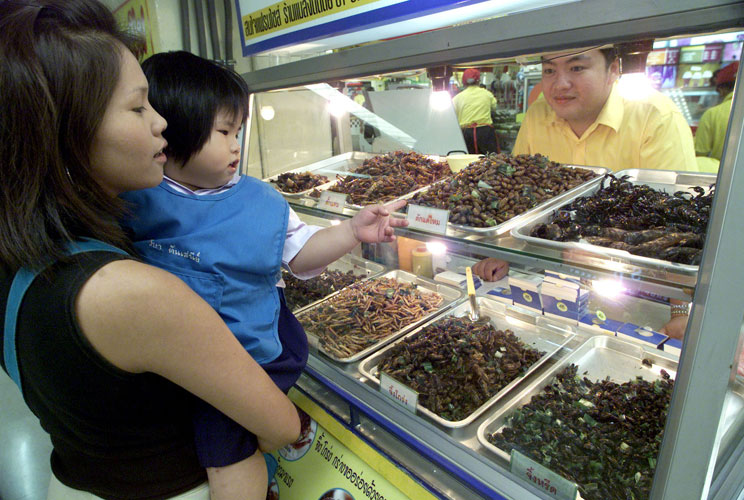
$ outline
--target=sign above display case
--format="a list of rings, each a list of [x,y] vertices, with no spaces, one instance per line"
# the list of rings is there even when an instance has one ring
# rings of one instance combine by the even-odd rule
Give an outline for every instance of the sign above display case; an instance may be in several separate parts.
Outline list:
[[[297,55],[304,54],[316,54],[328,50],[408,35],[484,18],[512,14],[516,12],[573,2],[577,0],[518,0],[507,2],[496,0],[288,0],[284,1],[268,0],[237,0],[243,57],[273,51]]]

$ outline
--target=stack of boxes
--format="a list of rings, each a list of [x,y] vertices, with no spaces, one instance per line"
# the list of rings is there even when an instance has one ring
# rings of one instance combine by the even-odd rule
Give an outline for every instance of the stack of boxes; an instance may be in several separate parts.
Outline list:
[[[582,315],[579,319],[579,325],[596,333],[606,334],[612,336],[616,336],[616,332],[623,324],[621,321],[617,321],[609,318],[600,310]]]
[[[542,313],[541,288],[543,277],[536,275],[532,275],[516,272],[511,272],[508,280],[514,305],[520,306],[537,311]]]
[[[564,320],[567,319],[574,323],[578,323],[579,319],[588,312],[589,290],[582,288],[579,280],[573,277],[552,271],[546,270],[541,289],[543,312],[546,316],[549,316]]]
[[[652,346],[675,355],[680,355],[681,344],[679,340],[670,338],[648,327],[614,320],[608,317],[600,310],[589,312],[588,307],[590,294],[588,289],[584,288],[578,278],[547,270],[544,277],[512,270],[509,275],[498,282],[483,284],[474,276],[476,288],[484,287],[480,294],[499,301],[538,311],[544,315],[577,324],[583,328],[598,333],[620,337],[626,340]],[[465,276],[451,272],[445,272],[436,276],[434,280],[465,288]]]
[[[650,328],[651,327],[637,325],[632,323],[624,323],[618,330],[616,335],[625,340],[641,343],[645,345],[649,344],[659,349],[662,349],[662,345],[668,338],[667,336]]]
[[[666,352],[676,356],[681,356],[682,342],[680,339],[672,338],[668,338],[662,345],[662,349]]]

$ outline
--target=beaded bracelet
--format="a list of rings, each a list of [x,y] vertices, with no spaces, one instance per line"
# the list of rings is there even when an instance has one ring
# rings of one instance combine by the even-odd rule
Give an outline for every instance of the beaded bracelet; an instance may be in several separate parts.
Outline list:
[[[674,318],[678,316],[685,316],[689,315],[689,304],[673,304],[669,307],[671,307],[671,318]]]

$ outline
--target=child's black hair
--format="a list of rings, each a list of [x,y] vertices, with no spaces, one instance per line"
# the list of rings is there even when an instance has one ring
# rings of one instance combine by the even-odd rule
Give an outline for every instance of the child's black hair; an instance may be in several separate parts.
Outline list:
[[[184,51],[172,51],[153,55],[142,63],[142,67],[149,83],[149,100],[154,109],[167,120],[168,125],[163,135],[168,142],[166,154],[177,162],[184,163],[201,150],[210,137],[216,115],[223,110],[232,114],[232,118],[245,120],[248,115],[248,104],[249,90],[247,84],[238,74],[224,66]]]

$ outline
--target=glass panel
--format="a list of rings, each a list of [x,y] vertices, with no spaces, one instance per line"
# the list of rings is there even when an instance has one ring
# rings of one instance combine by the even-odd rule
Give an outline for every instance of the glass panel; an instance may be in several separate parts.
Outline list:
[[[533,433],[536,443],[542,434],[554,437],[535,450],[523,441],[516,449],[542,459],[542,464],[579,483],[583,499],[609,498],[607,491],[645,499],[651,487],[665,412],[661,411],[654,422],[647,422],[648,413],[635,413],[638,404],[667,405],[672,391],[667,375],[675,379],[680,346],[659,332],[670,319],[670,301],[681,306],[693,300],[698,271],[697,264],[660,259],[655,253],[635,254],[623,250],[624,246],[607,247],[590,244],[587,238],[574,242],[537,239],[534,227],[551,219],[558,212],[576,212],[577,204],[567,209],[566,204],[599,191],[599,183],[567,193],[497,229],[449,223],[444,234],[402,228],[398,245],[363,246],[360,258],[396,269],[406,256],[400,241],[408,238],[431,249],[440,244],[441,254],[430,251],[434,272],[457,272],[485,257],[496,257],[510,262],[514,276],[538,277],[544,287],[546,270],[568,275],[589,295],[574,318],[543,315],[545,302],[537,309],[530,309],[513,298],[517,286],[507,281],[504,285],[512,299],[497,303],[496,310],[505,323],[555,328],[577,334],[564,343],[548,367],[527,379],[503,401],[464,431],[417,413],[415,417],[445,440],[472,451],[474,458],[508,475],[509,453],[514,443],[495,436],[530,412],[518,410],[546,388],[560,369],[572,363],[578,366],[579,382],[569,375],[556,391],[580,391],[570,416],[555,419],[559,404],[549,401],[530,417],[533,430],[548,421],[555,425]],[[363,169],[372,158],[385,157],[400,167],[400,154],[414,152],[434,162],[446,162],[448,153],[467,150],[451,98],[461,86],[465,67],[481,68],[481,84],[496,96],[500,108],[492,113],[493,129],[503,151],[510,151],[532,92],[540,79],[541,66],[533,54],[530,58],[502,59],[448,67],[443,73],[425,67],[392,74],[325,83],[256,94],[250,165],[261,164],[261,177],[270,180],[285,172],[326,176],[317,186],[303,185],[299,192],[290,192],[286,186],[277,185],[304,220],[353,217],[364,204],[396,198],[418,201],[417,190],[429,188],[436,180],[395,193],[408,174],[398,173],[396,181],[387,186],[380,175]],[[672,194],[679,191],[691,193],[666,203],[668,208],[700,194],[691,187],[707,188],[716,181],[716,168],[707,173],[666,171],[657,175],[640,169],[626,172],[635,187],[646,186]],[[719,438],[721,457],[740,443],[744,426],[744,392],[741,374],[732,378]],[[608,422],[626,422],[633,419],[633,426],[615,425],[610,442],[602,435],[576,445],[575,449],[599,447],[598,454],[614,460],[562,457],[557,443],[571,442]],[[364,371],[367,357],[347,363],[326,355],[316,343],[312,355],[345,378],[376,390],[380,384]],[[349,191],[343,208],[324,209],[318,199],[319,194],[358,179],[369,181],[362,190],[385,198],[354,202]],[[688,105],[687,123],[693,123],[715,99],[712,89],[660,89]],[[637,471],[617,481],[613,463],[642,449],[635,457]],[[614,392],[621,393],[611,410],[608,401],[590,400],[589,394]],[[631,429],[645,425],[653,430],[634,443]],[[565,425],[569,419],[587,427],[582,432]],[[580,471],[571,470],[570,462],[589,464]],[[653,51],[672,46],[673,39],[668,39]],[[469,188],[491,190],[494,186],[475,184]],[[620,436],[614,431],[621,427],[628,432]],[[445,177],[441,183],[453,183],[453,177]],[[655,58],[656,66],[670,61]],[[603,386],[608,376],[615,385]],[[628,201],[617,198],[611,205]],[[635,380],[641,374],[647,383]],[[702,238],[695,247],[701,252]]]

